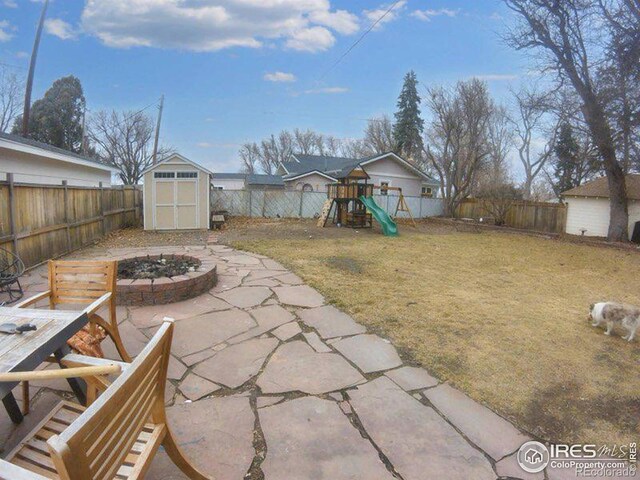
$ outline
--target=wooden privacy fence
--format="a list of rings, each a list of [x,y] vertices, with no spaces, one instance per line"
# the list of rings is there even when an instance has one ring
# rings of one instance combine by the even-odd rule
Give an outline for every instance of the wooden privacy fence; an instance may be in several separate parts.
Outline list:
[[[558,203],[535,202],[525,201],[518,201],[510,208],[506,217],[506,222],[505,226],[515,228],[551,233],[564,233],[565,227],[567,209],[566,205]],[[467,199],[460,206],[457,211],[457,218],[470,218],[477,219],[490,217],[491,215],[483,206],[483,201],[475,199]]]
[[[8,173],[6,181],[0,181],[0,247],[16,252],[21,258],[27,268],[78,249],[100,239],[109,232],[128,226],[138,225],[142,217],[142,192],[139,186],[124,186],[105,188],[69,186],[63,180],[62,185],[17,184],[13,182],[13,175]]]

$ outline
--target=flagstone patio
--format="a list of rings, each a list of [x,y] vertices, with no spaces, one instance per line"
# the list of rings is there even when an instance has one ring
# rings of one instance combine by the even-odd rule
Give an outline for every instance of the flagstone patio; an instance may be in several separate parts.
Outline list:
[[[371,334],[346,314],[327,304],[323,296],[275,261],[260,255],[237,251],[217,244],[204,247],[164,247],[160,248],[92,251],[89,258],[121,258],[125,255],[152,253],[193,253],[206,248],[216,261],[219,282],[210,292],[185,302],[149,307],[119,307],[118,316],[125,345],[132,355],[138,354],[166,316],[176,320],[166,397],[170,422],[184,450],[197,465],[217,479],[319,480],[384,479],[422,480],[426,479],[481,480],[501,477],[543,479],[544,474],[526,474],[515,464],[514,453],[529,438],[496,414],[419,368],[405,366],[390,341]],[[54,384],[32,383],[32,412],[22,426],[14,427],[4,415],[0,415],[0,448],[8,449],[61,398],[71,396],[64,382]],[[168,480],[185,478],[161,451],[146,478]],[[27,295],[46,289],[46,271],[37,268],[24,278]],[[114,346],[107,341],[103,345],[107,357],[118,358]]]

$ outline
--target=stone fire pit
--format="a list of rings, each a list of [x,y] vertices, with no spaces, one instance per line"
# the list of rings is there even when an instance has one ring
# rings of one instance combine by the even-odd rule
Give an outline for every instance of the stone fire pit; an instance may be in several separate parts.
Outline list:
[[[216,285],[217,279],[216,266],[213,260],[202,256],[198,257],[182,254],[161,254],[132,257],[119,260],[118,269],[117,292],[117,304],[131,306],[168,304],[196,297],[208,291]]]

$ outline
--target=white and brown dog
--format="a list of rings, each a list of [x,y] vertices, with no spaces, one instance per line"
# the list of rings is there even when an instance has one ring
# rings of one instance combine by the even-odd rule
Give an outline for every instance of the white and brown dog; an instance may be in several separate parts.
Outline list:
[[[612,302],[601,302],[590,305],[590,319],[593,321],[592,326],[596,327],[606,322],[607,329],[604,333],[609,336],[615,324],[620,325],[630,333],[622,338],[631,342],[635,336],[636,332],[640,326],[640,308],[624,304]]]

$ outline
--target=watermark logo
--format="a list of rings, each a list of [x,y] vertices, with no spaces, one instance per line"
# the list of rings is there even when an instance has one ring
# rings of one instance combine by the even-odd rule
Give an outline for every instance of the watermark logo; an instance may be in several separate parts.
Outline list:
[[[530,441],[523,444],[518,451],[517,458],[518,463],[525,472],[532,473],[538,473],[545,469],[549,463],[550,459],[550,455],[549,451],[545,445],[536,441]]]

